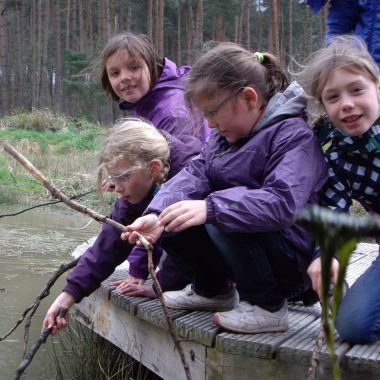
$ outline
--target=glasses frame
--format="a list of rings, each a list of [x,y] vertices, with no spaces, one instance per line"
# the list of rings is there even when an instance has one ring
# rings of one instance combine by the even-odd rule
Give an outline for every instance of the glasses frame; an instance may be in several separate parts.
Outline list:
[[[215,116],[223,106],[223,105],[231,99],[239,94],[245,87],[241,87],[232,92],[222,100],[216,105],[209,109],[207,109],[203,110],[203,113],[206,118],[211,118],[215,117]]]
[[[107,178],[107,180],[110,186],[113,187],[117,184],[120,184],[129,180],[132,174],[143,169],[144,168],[137,168],[125,172],[121,174],[116,176],[112,176],[108,175]]]

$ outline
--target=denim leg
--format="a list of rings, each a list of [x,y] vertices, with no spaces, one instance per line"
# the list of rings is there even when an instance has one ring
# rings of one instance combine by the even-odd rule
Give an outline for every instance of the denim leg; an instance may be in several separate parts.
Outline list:
[[[200,295],[208,297],[212,297],[224,291],[232,274],[231,268],[226,263],[208,234],[204,225],[188,228],[182,232],[171,234],[164,234],[160,242],[160,244],[182,272],[186,275],[191,274],[195,292]]]
[[[355,343],[360,342],[372,342],[380,340],[380,254],[367,270],[358,279],[348,291],[339,308],[336,323],[336,328],[338,332],[343,340]]]
[[[281,234],[277,232],[249,234],[228,234],[223,232],[213,225],[206,225],[207,230],[218,249],[232,269],[239,294],[241,300],[266,307],[281,305],[286,298],[302,283],[302,277],[299,270],[296,256],[298,251],[283,238]]]

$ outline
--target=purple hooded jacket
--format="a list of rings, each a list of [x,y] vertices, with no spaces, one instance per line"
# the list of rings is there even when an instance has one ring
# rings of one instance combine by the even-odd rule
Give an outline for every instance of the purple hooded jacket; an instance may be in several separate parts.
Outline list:
[[[170,143],[171,159],[171,165],[168,178],[172,177],[184,167],[194,155],[198,154],[209,133],[205,120],[198,115],[190,114],[185,104],[184,97],[184,79],[190,67],[183,67],[177,68],[173,62],[165,58],[165,66],[157,83],[141,100],[134,104],[125,102],[120,103],[120,109],[129,111],[132,115],[142,117],[149,120],[159,129],[164,131]],[[71,294],[77,302],[94,291],[114,270],[116,266],[120,264],[128,258],[130,263],[129,273],[137,278],[146,278],[148,274],[147,265],[147,253],[143,247],[129,245],[127,242],[121,240],[119,231],[107,225],[103,225],[102,230],[95,242],[82,256],[76,267],[67,277],[67,284],[63,290]],[[141,215],[153,197],[153,190],[143,201],[136,205],[131,204],[121,197],[117,200],[109,217],[114,220],[124,225],[130,224]],[[157,276],[163,288],[169,288],[175,277],[174,268],[170,265]],[[162,251],[156,244],[154,252],[154,259],[155,265],[159,261]],[[169,285],[163,287],[163,282]]]
[[[196,112],[190,113],[185,103],[184,96],[184,89],[187,73],[191,70],[189,66],[176,67],[176,64],[167,58],[164,58],[164,67],[158,80],[150,91],[141,99],[136,103],[129,103],[125,101],[120,104],[120,108],[134,116],[142,117],[148,120],[161,130],[167,132],[170,140],[170,135],[174,136],[184,144],[184,155],[186,151],[194,155],[198,154],[210,132],[204,119]],[[136,246],[132,251],[128,258],[130,265],[129,270],[129,274],[137,278],[146,279],[148,276],[147,261],[148,262],[146,250],[142,247]],[[187,162],[189,155],[182,157],[186,160],[178,160],[179,155],[177,155],[177,159],[172,161],[171,165],[172,169],[169,175],[176,173],[184,167]],[[157,265],[163,251],[156,245],[153,257],[155,266]],[[161,281],[163,273],[158,276]],[[161,287],[165,288],[161,282]]]
[[[205,199],[207,208],[207,223],[215,225],[225,232],[253,233],[257,232],[280,231],[282,235],[300,250],[298,261],[306,282],[307,280],[306,269],[312,258],[314,243],[309,233],[301,227],[294,223],[295,214],[309,203],[318,203],[319,199],[318,192],[327,179],[327,172],[322,152],[318,141],[313,132],[304,119],[306,102],[302,88],[295,81],[282,93],[278,93],[271,98],[260,121],[248,137],[239,139],[236,143],[230,144],[217,131],[213,132],[198,156],[194,157],[189,165],[164,185],[145,212],[159,213],[172,204],[179,201]]]

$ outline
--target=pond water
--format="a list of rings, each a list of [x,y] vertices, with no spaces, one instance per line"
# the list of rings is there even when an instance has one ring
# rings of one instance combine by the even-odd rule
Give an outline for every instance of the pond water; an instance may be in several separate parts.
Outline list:
[[[44,287],[52,273],[58,268],[61,263],[71,261],[70,253],[77,246],[98,233],[100,225],[93,220],[88,227],[89,217],[62,207],[51,206],[32,210],[17,216],[0,218],[0,303],[1,307],[0,322],[0,337],[4,336],[15,324],[27,307],[31,305]],[[23,350],[24,321],[8,338],[0,342],[0,379],[12,379],[22,360]],[[54,347],[58,342],[57,338],[49,337],[47,343],[39,349],[31,364],[27,369],[25,379],[50,379],[55,378]],[[64,283],[65,273],[60,280],[54,285],[49,296],[43,300],[32,320],[32,324],[30,329],[28,351],[33,343],[39,337],[43,318],[48,308],[62,288]],[[6,206],[0,204],[0,214],[13,213],[24,208],[22,205]]]

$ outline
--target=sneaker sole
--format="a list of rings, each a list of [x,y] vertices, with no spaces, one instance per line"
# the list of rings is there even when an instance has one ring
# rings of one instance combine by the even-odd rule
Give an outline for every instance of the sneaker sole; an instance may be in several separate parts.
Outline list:
[[[201,311],[219,312],[228,311],[232,310],[235,306],[235,305],[228,308],[207,307],[203,306],[204,307],[198,306],[182,306],[172,305],[168,304],[166,300],[164,300],[165,304],[168,308],[179,310]]]
[[[281,326],[270,328],[263,328],[265,327],[254,329],[234,328],[224,326],[219,320],[218,316],[214,315],[212,318],[212,322],[216,325],[229,331],[240,333],[244,333],[251,334],[260,333],[281,332],[285,332],[287,331],[289,327],[287,326]]]

